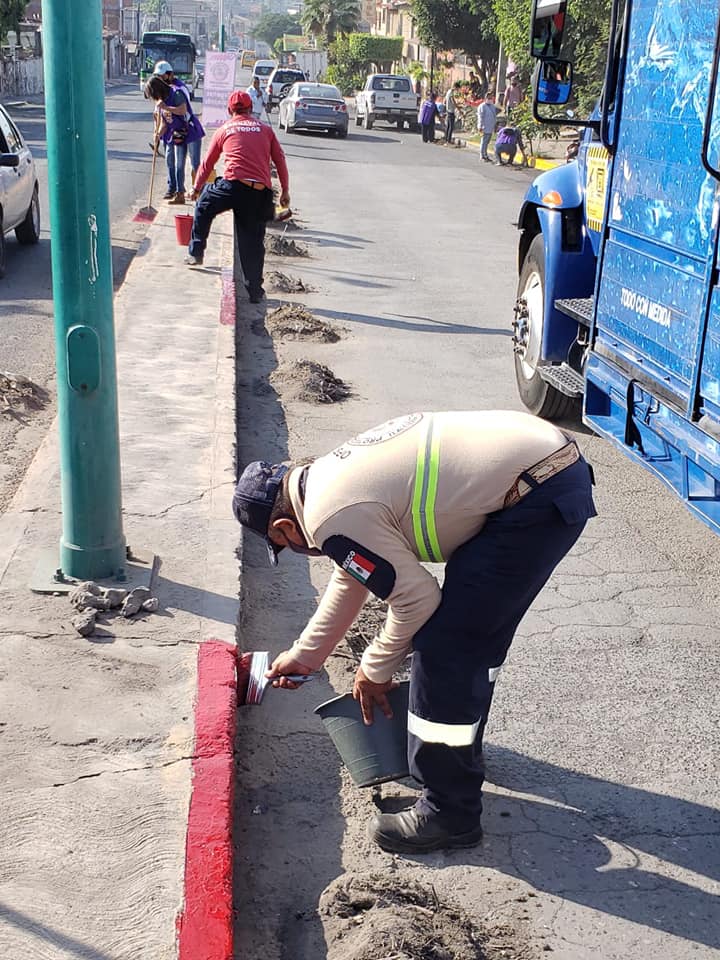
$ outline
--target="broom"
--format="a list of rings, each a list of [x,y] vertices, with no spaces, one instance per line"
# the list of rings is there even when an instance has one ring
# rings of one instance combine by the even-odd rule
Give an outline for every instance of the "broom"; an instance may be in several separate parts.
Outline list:
[[[262,701],[265,690],[272,681],[265,676],[270,664],[268,651],[243,653],[238,659],[237,668],[237,699],[238,705],[259,705]],[[298,674],[285,675],[287,679],[295,683],[300,684],[313,680],[317,674],[302,675]]]
[[[154,182],[155,167],[159,144],[159,125],[156,118],[153,145],[153,152],[149,190],[147,206],[140,208],[133,218],[133,222],[137,222],[152,223],[157,215],[157,211],[152,205],[152,197]]]

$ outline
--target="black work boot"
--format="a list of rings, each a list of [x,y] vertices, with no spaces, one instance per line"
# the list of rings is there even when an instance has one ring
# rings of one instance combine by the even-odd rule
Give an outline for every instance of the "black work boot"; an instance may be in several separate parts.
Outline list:
[[[468,848],[476,845],[482,840],[482,829],[478,820],[477,824],[469,827],[465,824],[459,825],[439,814],[421,809],[416,806],[396,814],[378,814],[369,825],[369,836],[385,851],[394,853],[421,854],[444,849]]]

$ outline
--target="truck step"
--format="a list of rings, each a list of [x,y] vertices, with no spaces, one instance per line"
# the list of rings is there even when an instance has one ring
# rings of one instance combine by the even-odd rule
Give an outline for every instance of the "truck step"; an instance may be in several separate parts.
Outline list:
[[[584,392],[584,380],[583,376],[565,363],[560,365],[546,366],[539,366],[537,370],[542,378],[559,392],[570,397],[582,396]]]
[[[555,300],[555,305],[556,309],[582,324],[589,326],[592,320],[594,309],[594,297],[589,298],[559,299]]]

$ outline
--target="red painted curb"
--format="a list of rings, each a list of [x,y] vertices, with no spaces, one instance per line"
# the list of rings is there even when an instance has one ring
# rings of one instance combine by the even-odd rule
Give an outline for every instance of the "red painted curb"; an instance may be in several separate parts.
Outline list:
[[[233,947],[232,900],[232,820],[234,785],[234,761],[233,750],[237,715],[236,648],[217,639],[201,643],[199,650],[191,797],[188,820],[184,881],[184,906],[177,919],[178,941],[178,960],[232,960]]]
[[[222,267],[222,289],[220,315],[220,325],[234,325],[236,321],[236,294],[233,267]]]

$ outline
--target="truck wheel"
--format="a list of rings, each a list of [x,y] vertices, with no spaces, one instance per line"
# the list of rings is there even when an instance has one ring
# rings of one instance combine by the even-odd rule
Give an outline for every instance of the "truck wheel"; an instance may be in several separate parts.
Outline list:
[[[373,125],[373,119],[372,115],[367,111],[363,116],[363,128],[368,131],[372,129]]]
[[[358,113],[356,113],[355,120],[355,125],[359,127],[362,125],[362,116]]]
[[[530,244],[520,272],[515,313],[515,345],[514,362],[516,379],[521,400],[531,413],[549,420],[562,419],[571,415],[576,407],[576,400],[558,391],[544,380],[538,371],[542,342],[545,293],[545,265],[544,244],[542,234],[537,234]]]
[[[402,131],[404,128],[404,120],[398,118],[397,123],[397,127],[398,131]]]

